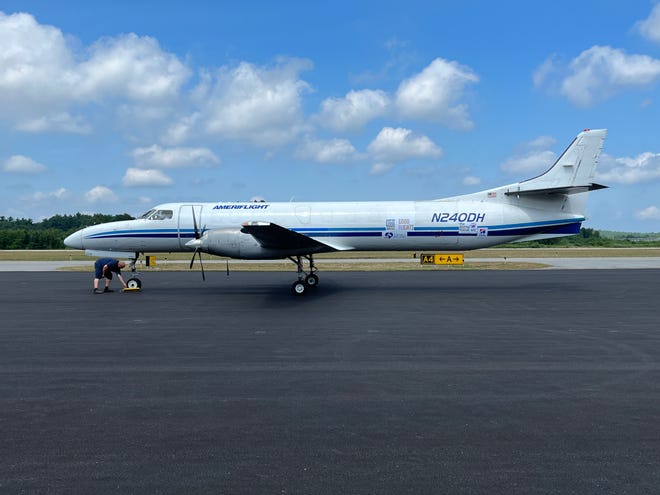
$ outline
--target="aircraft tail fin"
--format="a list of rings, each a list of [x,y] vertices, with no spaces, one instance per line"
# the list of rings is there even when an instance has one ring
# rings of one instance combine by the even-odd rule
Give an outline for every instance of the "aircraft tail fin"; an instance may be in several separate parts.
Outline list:
[[[574,195],[608,187],[594,182],[596,166],[607,134],[606,129],[592,130],[587,129],[577,135],[574,140],[548,171],[537,177],[523,181],[507,187],[504,193],[506,196],[531,197],[539,199],[543,197],[557,198],[571,196],[569,202],[562,209],[567,213],[584,214],[587,194]]]

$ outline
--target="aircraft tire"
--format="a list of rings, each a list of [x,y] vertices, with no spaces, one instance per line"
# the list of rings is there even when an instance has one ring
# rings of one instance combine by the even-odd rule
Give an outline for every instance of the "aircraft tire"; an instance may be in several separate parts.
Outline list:
[[[141,281],[138,277],[134,277],[129,279],[126,283],[128,288],[135,289],[140,289],[141,287]]]
[[[294,282],[292,286],[292,292],[294,295],[301,296],[305,294],[308,286],[304,281],[299,280],[295,282]]]
[[[317,287],[319,282],[319,277],[315,274],[309,274],[305,279],[305,283],[306,283],[308,287],[313,288]]]

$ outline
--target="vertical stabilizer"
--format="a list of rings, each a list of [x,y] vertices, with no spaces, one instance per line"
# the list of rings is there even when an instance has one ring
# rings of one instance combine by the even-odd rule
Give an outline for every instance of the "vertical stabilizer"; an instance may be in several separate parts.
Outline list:
[[[505,188],[505,195],[536,200],[537,207],[545,207],[537,202],[543,200],[547,207],[560,201],[560,212],[578,215],[584,215],[588,192],[607,187],[594,183],[596,166],[607,134],[605,129],[599,130],[586,130],[578,134],[571,144],[548,171],[537,177],[514,184]]]
[[[543,174],[535,178],[520,182],[520,192],[536,190],[550,190],[580,188],[574,192],[582,192],[602,187],[593,183],[597,163],[607,133],[605,129],[599,130],[586,130],[580,133],[549,170]]]

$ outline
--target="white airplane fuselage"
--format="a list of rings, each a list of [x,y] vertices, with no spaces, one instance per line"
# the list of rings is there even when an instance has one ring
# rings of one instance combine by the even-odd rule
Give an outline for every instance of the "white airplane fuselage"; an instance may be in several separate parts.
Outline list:
[[[153,207],[156,212],[171,212],[171,218],[147,218],[107,223],[82,229],[67,239],[67,245],[81,249],[126,252],[174,252],[195,250],[186,244],[194,238],[195,222],[202,233],[213,232],[224,234],[222,240],[208,245],[205,251],[222,256],[249,259],[283,258],[293,253],[262,247],[248,235],[240,232],[242,224],[258,222],[273,223],[315,239],[330,247],[322,250],[392,251],[399,250],[471,250],[514,241],[533,236],[537,238],[576,234],[584,217],[580,215],[551,213],[534,207],[532,200],[506,196],[500,191],[483,192],[483,198],[472,200],[450,200],[377,202],[252,203],[168,203]],[[191,212],[195,208],[195,221]]]

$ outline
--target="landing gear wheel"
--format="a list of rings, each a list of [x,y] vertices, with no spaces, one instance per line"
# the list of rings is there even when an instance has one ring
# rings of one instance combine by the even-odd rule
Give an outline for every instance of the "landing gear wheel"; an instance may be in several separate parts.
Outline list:
[[[294,295],[300,295],[298,296],[304,295],[306,291],[308,286],[305,282],[299,280],[299,281],[294,282],[292,286],[292,291]]]
[[[319,281],[319,277],[315,274],[310,274],[305,278],[305,282],[309,287],[314,288],[318,286]]]
[[[127,288],[132,289],[140,289],[141,287],[141,280],[138,278],[133,277],[135,278],[131,278],[125,283],[127,284]]]

